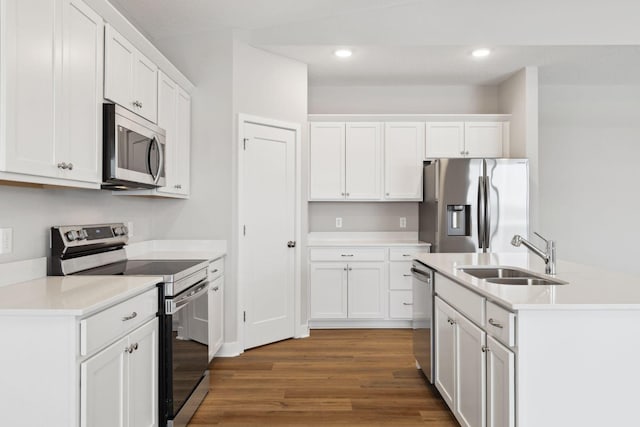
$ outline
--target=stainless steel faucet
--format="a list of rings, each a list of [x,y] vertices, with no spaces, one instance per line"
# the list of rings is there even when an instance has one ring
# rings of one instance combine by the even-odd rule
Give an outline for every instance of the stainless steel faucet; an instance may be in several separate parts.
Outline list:
[[[540,249],[530,242],[519,235],[514,235],[511,241],[511,245],[518,247],[522,244],[544,260],[545,264],[545,274],[556,275],[556,248],[555,241],[546,239],[536,232],[533,232],[546,243],[546,252]]]

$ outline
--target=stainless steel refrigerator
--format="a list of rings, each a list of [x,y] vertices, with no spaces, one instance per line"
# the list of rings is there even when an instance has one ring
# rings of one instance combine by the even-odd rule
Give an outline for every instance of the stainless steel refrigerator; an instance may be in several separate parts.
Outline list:
[[[423,177],[424,181],[424,196],[419,208],[419,236],[421,241],[432,242],[432,252],[512,252],[522,250],[512,246],[510,242],[514,234],[528,236],[529,205],[528,176],[528,159],[440,159],[425,165]]]

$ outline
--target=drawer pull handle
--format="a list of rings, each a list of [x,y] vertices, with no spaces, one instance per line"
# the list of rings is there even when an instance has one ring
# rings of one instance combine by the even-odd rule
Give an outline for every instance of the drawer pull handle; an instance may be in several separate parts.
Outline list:
[[[123,317],[122,320],[123,322],[126,321],[134,319],[136,316],[137,318],[137,312],[132,312],[132,314],[128,316]]]
[[[497,322],[492,318],[490,318],[488,322],[489,322],[489,324],[497,328],[503,329],[503,325],[501,323]]]
[[[403,302],[403,305],[407,306],[411,306],[414,304],[412,303]]]
[[[217,292],[219,290],[219,286],[215,286],[212,290]]]
[[[411,274],[403,274],[404,277],[410,277],[413,275]]]
[[[215,269],[210,272],[213,274],[214,274],[218,272],[220,270],[217,269]]]
[[[404,254],[401,256],[406,257],[410,257],[413,255],[409,254]]]
[[[484,352],[488,352],[490,351],[489,347],[485,345],[484,347],[483,345],[481,349],[484,354]]]
[[[340,256],[345,257],[352,257],[355,255],[351,254],[343,254]]]

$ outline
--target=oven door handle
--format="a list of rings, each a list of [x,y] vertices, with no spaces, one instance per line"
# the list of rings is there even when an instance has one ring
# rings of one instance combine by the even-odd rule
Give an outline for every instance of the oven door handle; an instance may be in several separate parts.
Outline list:
[[[208,289],[209,281],[206,279],[199,283],[201,284],[196,285],[194,290],[189,292],[185,295],[176,300],[166,300],[166,314],[171,315],[177,313],[188,305],[192,301],[207,293]]]

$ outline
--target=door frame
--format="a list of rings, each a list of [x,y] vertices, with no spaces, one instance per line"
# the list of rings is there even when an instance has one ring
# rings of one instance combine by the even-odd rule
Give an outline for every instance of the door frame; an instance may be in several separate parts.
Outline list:
[[[242,197],[244,190],[243,174],[244,170],[244,151],[243,147],[244,133],[244,124],[252,124],[278,128],[295,132],[294,148],[295,152],[295,177],[294,204],[295,208],[294,217],[294,237],[296,244],[294,251],[294,293],[293,297],[294,305],[294,338],[308,337],[308,326],[302,323],[301,315],[302,295],[301,282],[301,253],[302,188],[301,184],[302,174],[302,134],[302,126],[298,123],[288,122],[257,116],[239,113],[238,117],[237,142],[237,199],[236,203],[237,213],[236,217],[237,231],[237,253],[236,274],[238,286],[237,321],[237,335],[240,353],[245,351],[245,328],[243,313],[246,307],[245,298],[249,291],[246,287],[243,271],[244,264],[243,255],[244,255],[242,223],[243,213]]]

